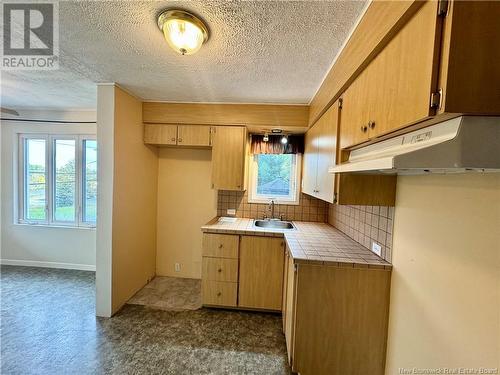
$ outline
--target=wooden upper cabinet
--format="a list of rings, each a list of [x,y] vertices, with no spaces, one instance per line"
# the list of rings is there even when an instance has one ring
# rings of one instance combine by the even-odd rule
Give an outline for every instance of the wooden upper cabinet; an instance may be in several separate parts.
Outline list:
[[[439,79],[439,86],[443,91],[442,105],[438,113],[454,113],[500,115],[500,51],[498,47],[500,36],[500,1],[451,1],[449,7],[448,14],[444,20],[442,50],[442,58]]]
[[[240,250],[238,307],[253,308],[281,311],[282,305],[282,291],[284,259],[284,242],[283,238],[275,238],[252,236],[241,236]]]
[[[177,125],[160,125],[144,124],[144,143],[148,144],[157,145],[176,145],[177,139]]]
[[[306,134],[305,140],[304,163],[303,172],[302,191],[307,194],[328,202],[334,203],[334,176],[328,172],[328,169],[334,165],[336,160],[337,137],[339,113],[338,103],[334,103],[317,122]]]
[[[431,94],[437,91],[440,40],[442,19],[438,15],[438,2],[429,1],[424,4],[356,79],[343,94],[342,118],[340,128],[341,148],[349,147],[425,119],[435,114],[435,108],[431,107]]]
[[[178,125],[178,135],[177,140],[179,146],[211,146],[211,127],[207,126],[195,125]]]
[[[421,121],[435,114],[435,108],[431,106],[431,94],[438,91],[437,82],[439,63],[439,53],[442,18],[438,16],[438,1],[428,1],[422,7],[408,22],[376,58],[371,65],[369,89],[374,94],[370,103],[369,138],[373,138],[416,122]]]
[[[207,147],[211,146],[211,126],[195,125],[182,125],[160,124],[144,124],[144,143],[156,145],[180,146],[203,147]]]
[[[212,188],[219,190],[245,190],[245,168],[246,154],[247,132],[246,127],[233,126],[218,126],[213,128],[212,139]]]
[[[318,129],[316,125],[313,125],[305,134],[302,177],[302,192],[311,196],[315,195],[317,184],[317,164],[318,160],[317,151],[317,138],[316,134]]]
[[[328,172],[328,169],[334,166],[336,162],[337,139],[338,129],[339,110],[338,103],[334,103],[332,107],[322,116],[319,125],[317,137],[317,150],[318,154],[317,173],[317,186],[316,197],[322,200],[332,203],[334,202],[334,175]]]
[[[365,70],[352,84],[345,92],[342,98],[343,99],[342,112],[340,126],[340,148],[345,148],[368,140],[368,132],[369,110],[368,102],[370,97],[367,88],[367,75]]]

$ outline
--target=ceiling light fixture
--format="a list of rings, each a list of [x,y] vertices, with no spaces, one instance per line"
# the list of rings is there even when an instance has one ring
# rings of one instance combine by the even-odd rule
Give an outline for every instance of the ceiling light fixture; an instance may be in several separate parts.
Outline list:
[[[158,17],[158,26],[163,33],[166,40],[170,47],[182,55],[190,55],[195,53],[201,48],[202,44],[208,40],[209,34],[206,25],[197,17],[185,11],[179,10],[164,10]]]
[[[287,144],[288,142],[288,136],[284,135],[281,139],[281,143],[283,144]]]

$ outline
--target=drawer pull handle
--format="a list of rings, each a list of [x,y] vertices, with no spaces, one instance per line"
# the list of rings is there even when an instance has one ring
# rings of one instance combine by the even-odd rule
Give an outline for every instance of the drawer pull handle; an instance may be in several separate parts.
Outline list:
[[[177,139],[175,138],[171,138],[171,141],[175,141]]]
[[[362,132],[367,132],[368,128],[368,126],[364,125],[365,126],[361,126],[361,128],[360,128]]]
[[[217,295],[219,297],[223,294],[220,292],[218,292]]]
[[[220,244],[219,247],[219,249],[223,248],[223,244]]]
[[[370,121],[369,124],[370,129],[374,129],[375,127],[375,122],[374,121]]]
[[[221,273],[222,271],[221,267],[220,269],[219,267],[218,272]]]

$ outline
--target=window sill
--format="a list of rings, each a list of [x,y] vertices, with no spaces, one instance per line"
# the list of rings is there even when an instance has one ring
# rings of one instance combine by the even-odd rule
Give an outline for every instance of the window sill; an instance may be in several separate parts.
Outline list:
[[[14,223],[15,226],[30,227],[44,228],[48,228],[61,229],[61,228],[68,229],[72,229],[91,230],[96,230],[96,226],[84,226],[64,225],[54,225],[44,224],[32,223],[34,224],[26,223]]]
[[[272,199],[277,206],[278,205],[294,205],[298,206],[300,204],[299,201],[287,201],[275,199]],[[270,204],[271,200],[271,199],[251,199],[249,197],[248,202],[248,203],[255,204]]]

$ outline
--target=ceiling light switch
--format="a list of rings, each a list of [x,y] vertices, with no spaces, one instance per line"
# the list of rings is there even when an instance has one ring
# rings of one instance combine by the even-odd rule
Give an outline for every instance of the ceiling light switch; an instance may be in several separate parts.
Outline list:
[[[235,216],[236,214],[236,210],[234,209],[227,209],[227,215],[231,216]]]

